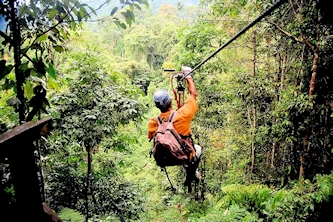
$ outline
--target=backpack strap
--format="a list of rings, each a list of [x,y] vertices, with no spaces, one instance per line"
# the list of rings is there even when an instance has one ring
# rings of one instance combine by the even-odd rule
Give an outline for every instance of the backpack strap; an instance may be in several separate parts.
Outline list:
[[[162,124],[162,118],[161,120],[160,116],[157,116],[157,120],[159,126],[160,125]]]
[[[176,115],[176,111],[173,110],[168,120],[166,121],[171,122],[173,123]],[[156,117],[158,124],[159,125],[161,125],[164,120],[164,118],[161,119],[160,115]]]
[[[176,114],[177,112],[173,110],[168,120],[168,122],[169,122],[173,123],[176,116]]]

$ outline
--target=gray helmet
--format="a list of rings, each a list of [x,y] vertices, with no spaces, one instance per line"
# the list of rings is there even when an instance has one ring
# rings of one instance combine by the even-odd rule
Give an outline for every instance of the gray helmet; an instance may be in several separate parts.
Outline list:
[[[154,101],[157,108],[161,108],[163,109],[168,108],[171,102],[171,99],[169,95],[166,90],[161,89],[161,90],[156,91],[153,96]]]

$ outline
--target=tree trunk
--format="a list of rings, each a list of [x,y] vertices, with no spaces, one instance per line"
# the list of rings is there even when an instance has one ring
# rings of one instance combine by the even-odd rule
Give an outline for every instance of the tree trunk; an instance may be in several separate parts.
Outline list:
[[[314,48],[314,54],[312,70],[312,74],[310,82],[309,97],[311,103],[313,95],[314,94],[316,77],[318,69],[319,59],[319,53],[321,42],[321,30],[320,25],[322,17],[321,13],[321,9],[319,7],[318,12],[318,18],[316,28],[316,38],[317,44]]]
[[[272,147],[271,163],[271,168],[275,168],[274,163],[275,155],[276,145],[276,141],[274,141]]]
[[[280,87],[279,100],[280,102],[282,98],[282,94],[284,83],[286,71],[286,55],[284,55],[283,58],[282,65],[281,74]]]
[[[88,161],[87,178],[86,195],[86,222],[88,222],[89,216],[90,218],[89,211],[89,196],[91,196],[91,179],[92,163],[92,159],[91,150],[92,150],[90,146],[87,147]]]
[[[267,76],[270,76],[270,60],[269,62],[270,54],[270,48],[271,42],[269,35],[266,38],[266,68]],[[265,159],[265,164],[266,168],[269,168],[269,165],[271,153],[269,149],[267,149]],[[273,76],[274,82],[275,80],[276,73],[275,72]],[[274,124],[275,119],[272,120],[273,124],[271,125],[275,125]],[[273,147],[274,147],[274,143],[276,142],[273,142]],[[274,150],[274,148],[272,149]],[[273,139],[274,141],[274,138]]]
[[[310,145],[309,140],[311,131],[310,126],[312,121],[311,112],[313,111],[309,110],[309,115],[305,124],[307,124],[306,131],[305,135],[303,139],[303,149],[300,158],[301,165],[300,166],[299,175],[299,179],[300,179],[304,178],[305,170],[305,163],[306,161],[305,156],[310,150]],[[312,73],[310,82],[309,97],[309,101],[312,102],[315,89],[315,84],[318,66],[319,56],[317,51],[314,51],[314,56],[313,60]]]
[[[313,97],[315,90],[315,83],[318,69],[319,61],[319,53],[321,42],[321,36],[320,23],[322,18],[321,11],[322,10],[318,9],[318,19],[316,27],[316,38],[317,44],[315,45],[311,45],[311,43],[307,43],[313,51],[313,61],[311,78],[310,82],[309,97],[309,101],[311,102],[313,101]],[[301,167],[300,165],[299,179],[300,179],[304,178],[305,172],[305,167],[304,167],[306,162],[305,155],[309,153],[311,146],[309,139],[310,139],[310,135],[313,130],[313,127],[311,126],[312,120],[312,113],[313,111],[309,109],[309,112],[306,124],[307,124],[306,131],[306,133],[303,139],[303,151],[300,157]]]
[[[15,72],[16,80],[17,94],[17,98],[20,102],[19,107],[19,120],[21,124],[24,120],[25,122],[24,95],[23,86],[24,82],[24,78],[23,74],[20,69],[21,63],[21,35],[20,28],[18,20],[16,13],[17,11],[15,7],[15,0],[11,0],[10,2],[11,10],[11,26],[13,38],[14,59],[15,63]]]
[[[269,168],[270,158],[271,154],[269,150],[267,150],[266,153],[265,160],[265,164],[266,168]]]
[[[274,78],[274,82],[276,91],[276,94],[275,99],[276,103],[280,102],[282,98],[282,94],[284,83],[286,71],[286,64],[287,56],[285,55],[283,56],[282,67],[281,66],[281,57],[279,57],[278,68],[278,72],[281,72],[280,84],[280,88],[278,90],[278,83],[277,85],[278,79],[278,74],[275,74]],[[271,168],[275,168],[274,164],[276,151],[278,146],[276,141],[274,141],[272,145],[271,162]],[[276,121],[274,117],[273,121],[273,125],[275,125]]]
[[[306,136],[303,139],[303,150],[300,156],[300,164],[301,162],[299,173],[299,179],[302,180],[300,179],[304,178],[305,170],[305,158],[304,156],[307,151],[308,145],[308,135],[304,135]]]
[[[255,141],[254,143],[255,134],[257,123],[257,117],[255,99],[255,93],[256,85],[255,81],[256,77],[256,61],[257,57],[256,44],[256,33],[254,30],[253,35],[253,42],[252,40],[253,46],[253,66],[252,79],[253,83],[252,96],[253,114],[253,124],[252,135],[251,154],[251,165],[250,172],[253,173],[255,165],[256,156],[255,153]]]
[[[315,84],[317,72],[318,66],[319,56],[317,51],[315,51],[314,54],[312,70],[311,80],[310,81],[309,98],[310,102],[312,102],[314,92],[315,88]]]

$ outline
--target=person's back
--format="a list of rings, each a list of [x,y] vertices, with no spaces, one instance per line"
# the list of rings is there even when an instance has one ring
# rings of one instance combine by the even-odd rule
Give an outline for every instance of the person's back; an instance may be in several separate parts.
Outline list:
[[[195,151],[191,157],[194,157],[191,163],[188,163],[186,167],[187,175],[185,182],[185,185],[189,185],[192,180],[199,177],[198,172],[196,172],[198,165],[201,153],[201,147],[197,145],[194,145],[193,141],[191,137],[192,133],[190,126],[192,120],[198,107],[196,100],[197,94],[195,86],[191,76],[186,77],[188,85],[188,89],[190,94],[185,103],[182,107],[177,110],[173,125],[175,130],[179,133],[184,140],[185,141],[191,144]],[[172,105],[171,98],[165,90],[160,90],[154,93],[154,100],[156,107],[160,109],[161,113],[160,112],[159,118],[164,121],[168,120],[173,110]],[[148,138],[150,139],[154,137],[159,126],[157,117],[152,117],[148,123]]]
[[[183,106],[179,109],[177,111],[174,122],[174,127],[177,132],[182,136],[184,137],[188,136],[192,134],[190,127],[191,122],[198,107],[196,100],[191,96],[189,96],[187,100]],[[148,139],[152,138],[155,134],[157,130],[158,126],[158,122],[156,117],[153,117],[149,120],[148,125]],[[160,118],[165,120],[169,119],[170,116],[173,110],[172,108],[171,108],[166,111],[159,114]],[[161,93],[165,94],[166,93],[164,90],[160,90],[155,93]],[[170,105],[171,107],[171,103],[170,101]]]

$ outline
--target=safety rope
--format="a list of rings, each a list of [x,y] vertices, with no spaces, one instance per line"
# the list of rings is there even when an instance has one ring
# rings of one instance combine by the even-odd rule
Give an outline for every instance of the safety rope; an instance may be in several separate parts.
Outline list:
[[[245,27],[235,35],[232,38],[219,48],[213,53],[200,63],[196,66],[188,73],[181,78],[180,81],[181,81],[187,77],[187,76],[192,74],[193,72],[199,68],[205,63],[212,58],[231,43],[234,41],[257,23],[259,22],[273,11],[279,7],[288,0],[276,0],[274,4],[270,7],[268,8],[260,15],[254,20]]]
[[[167,178],[171,186],[172,191],[175,191],[176,190],[173,185],[171,181],[167,172],[166,167],[164,167],[160,168],[164,171],[165,171]]]

